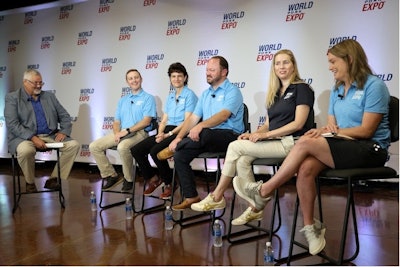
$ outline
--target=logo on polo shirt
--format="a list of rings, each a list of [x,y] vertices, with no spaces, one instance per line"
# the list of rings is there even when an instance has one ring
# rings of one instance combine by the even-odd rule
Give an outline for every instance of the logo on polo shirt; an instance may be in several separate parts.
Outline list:
[[[132,33],[136,30],[136,26],[134,25],[130,25],[128,26],[121,26],[120,28],[119,41],[130,40],[131,36],[131,32]]]
[[[111,72],[112,70],[112,64],[115,64],[117,62],[117,58],[106,58],[102,59],[102,61],[101,72]]]
[[[46,36],[42,37],[42,39],[40,49],[49,49],[51,44],[54,40],[54,36],[52,35],[50,36]]]
[[[186,19],[178,19],[174,20],[168,21],[168,25],[166,33],[167,36],[174,35],[179,35],[182,25],[183,27],[186,23]]]
[[[88,43],[88,37],[91,37],[92,35],[92,31],[86,31],[78,33],[78,36],[77,45],[87,45]]]
[[[66,19],[70,18],[69,17],[70,11],[73,10],[73,5],[68,5],[66,6],[60,7],[59,20]]]
[[[355,35],[351,36],[345,36],[331,37],[329,40],[329,48],[330,48],[339,43],[343,41],[348,39],[357,40],[357,36]]]
[[[147,56],[147,60],[145,68],[148,69],[154,69],[158,68],[159,62],[163,60],[164,58],[164,54],[152,54],[154,55],[149,55]]]
[[[8,50],[7,50],[9,53],[16,52],[17,48],[17,46],[20,44],[20,40],[18,39],[16,40],[10,40],[8,43]]]
[[[274,56],[274,52],[278,51],[278,50],[282,49],[282,43],[272,43],[270,44],[260,44],[259,47],[257,56],[256,61],[272,61],[272,60]]]
[[[242,19],[244,17],[245,13],[245,11],[236,11],[238,12],[225,13],[223,16],[223,20],[221,25],[221,29],[224,30],[229,29],[236,28],[238,24],[238,19]]]
[[[29,12],[25,13],[24,24],[32,24],[33,22],[34,17],[38,16],[37,15],[37,11],[31,11],[33,12]]]
[[[114,117],[104,117],[102,129],[105,130],[109,130],[113,128]]]
[[[306,1],[297,3],[291,4],[289,4],[288,8],[288,12],[285,19],[287,22],[292,21],[301,20],[304,18],[305,14],[305,12],[304,11],[313,7],[313,1]]]
[[[110,11],[110,3],[114,3],[114,0],[100,0],[100,3],[98,11],[99,14],[104,13],[106,13]]]
[[[80,93],[79,102],[88,102],[90,99],[90,95],[92,95],[94,93],[95,89],[93,88],[82,88],[84,89],[80,89]]]
[[[378,10],[383,9],[384,5],[386,1],[380,0],[365,0],[363,5],[362,6],[362,10],[363,12],[370,11]]]
[[[64,62],[62,63],[62,67],[61,74],[64,75],[70,75],[72,71],[72,68],[75,67],[76,63],[75,61],[66,61],[68,62]]]
[[[198,52],[198,59],[196,65],[199,66],[206,65],[208,61],[211,57],[216,56],[218,55],[219,51],[218,49],[210,49],[208,50],[202,50]]]

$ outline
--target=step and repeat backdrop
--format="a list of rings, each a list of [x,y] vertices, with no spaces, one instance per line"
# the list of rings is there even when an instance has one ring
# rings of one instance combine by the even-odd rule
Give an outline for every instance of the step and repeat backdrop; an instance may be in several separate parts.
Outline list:
[[[125,72],[131,68],[137,68],[143,76],[143,89],[156,97],[158,116],[161,117],[164,103],[170,87],[166,69],[171,63],[180,62],[187,68],[189,75],[189,85],[198,95],[207,88],[205,70],[208,59],[215,55],[225,56],[230,65],[229,79],[241,89],[249,111],[252,130],[264,123],[266,111],[264,105],[270,67],[274,53],[281,49],[291,49],[296,56],[302,78],[314,88],[316,94],[315,111],[317,126],[326,124],[329,93],[334,83],[333,76],[329,70],[326,54],[328,48],[345,39],[355,39],[364,47],[374,72],[387,84],[392,95],[399,96],[399,0],[317,0],[311,1],[289,0],[119,0],[81,0],[77,1],[60,1],[48,6],[37,6],[22,10],[0,14],[0,157],[8,158],[4,109],[5,94],[22,86],[23,72],[29,68],[38,69],[42,74],[45,85],[42,89],[53,92],[70,114],[73,125],[72,137],[78,140],[82,146],[75,162],[95,163],[88,149],[90,142],[110,132],[118,100],[130,90],[125,81]],[[388,164],[398,170],[398,142],[391,147],[391,158]],[[52,154],[38,154],[39,158],[55,158]],[[117,155],[111,155],[115,163],[119,160]]]

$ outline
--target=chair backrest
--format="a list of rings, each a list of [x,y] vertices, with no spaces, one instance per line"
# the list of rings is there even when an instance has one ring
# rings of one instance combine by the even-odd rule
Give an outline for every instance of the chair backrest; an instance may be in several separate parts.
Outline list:
[[[146,127],[145,130],[147,132],[151,132],[155,130],[158,130],[158,122],[157,118],[152,118],[151,124],[149,126],[151,127]]]
[[[243,103],[244,107],[243,116],[244,129],[246,129],[243,131],[250,133],[251,131],[251,123],[249,121],[249,113],[247,105]]]
[[[314,109],[312,108],[309,113],[307,120],[304,126],[307,130],[308,129],[316,128],[315,118]]]
[[[399,140],[399,99],[396,97],[392,96],[390,97],[389,110],[389,125],[391,132],[391,142],[395,142]]]

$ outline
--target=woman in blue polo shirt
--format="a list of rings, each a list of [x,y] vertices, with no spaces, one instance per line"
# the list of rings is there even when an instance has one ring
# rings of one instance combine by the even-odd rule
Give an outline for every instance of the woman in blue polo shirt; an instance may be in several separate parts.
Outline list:
[[[150,196],[164,181],[164,191],[159,197],[163,199],[169,199],[174,190],[171,185],[173,172],[166,160],[159,160],[156,155],[169,145],[181,128],[184,120],[191,115],[197,102],[197,96],[192,90],[188,88],[188,74],[185,68],[181,63],[177,62],[170,65],[168,71],[171,85],[169,94],[167,97],[163,116],[158,129],[158,134],[147,138],[138,144],[131,148],[131,153],[136,160],[142,172],[144,179],[148,181],[148,186],[144,193],[146,196]],[[158,174],[151,165],[148,158],[149,153],[158,168]]]
[[[390,142],[390,131],[388,118],[390,95],[387,87],[383,81],[373,74],[364,51],[360,44],[356,40],[347,39],[328,49],[329,70],[333,73],[336,83],[331,93],[328,112],[328,124],[320,129],[313,129],[309,131],[298,140],[275,175],[264,184],[260,181],[256,182],[249,182],[234,178],[233,185],[237,194],[250,203],[263,202],[274,190],[297,174],[296,186],[303,218],[304,226],[301,230],[305,235],[309,245],[309,253],[315,255],[324,249],[326,242],[324,236],[326,229],[324,225],[314,218],[314,204],[316,196],[315,178],[323,170],[327,168],[341,169],[352,168],[375,167],[383,166],[387,159]],[[329,134],[333,137],[348,136],[339,138],[324,137],[323,134]]]

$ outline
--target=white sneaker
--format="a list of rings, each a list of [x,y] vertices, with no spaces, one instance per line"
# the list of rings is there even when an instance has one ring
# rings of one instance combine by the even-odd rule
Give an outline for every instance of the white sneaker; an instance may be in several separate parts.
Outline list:
[[[271,198],[272,197],[267,197],[265,198],[261,197],[260,192],[261,187],[263,183],[261,180],[257,182],[249,182],[248,180],[239,178],[238,176],[237,176],[233,178],[233,186],[235,191],[240,197],[244,199],[248,202],[254,207],[258,210],[263,210],[265,207],[267,203]]]
[[[258,212],[253,212],[251,207],[248,207],[239,217],[233,220],[232,220],[231,224],[234,225],[243,225],[249,222],[254,220],[258,220],[258,221],[262,220],[263,214],[263,210],[262,210]]]
[[[218,202],[214,201],[212,194],[210,192],[206,198],[199,202],[195,203],[191,205],[191,209],[195,211],[207,211],[223,209],[227,206],[226,205],[224,197],[222,197],[221,201]]]
[[[326,243],[324,236],[326,229],[324,225],[319,221],[315,219],[313,220],[316,222],[312,225],[307,225],[303,227],[300,231],[300,232],[304,232],[306,238],[309,246],[309,252],[311,255],[315,255],[322,251],[325,247]]]

